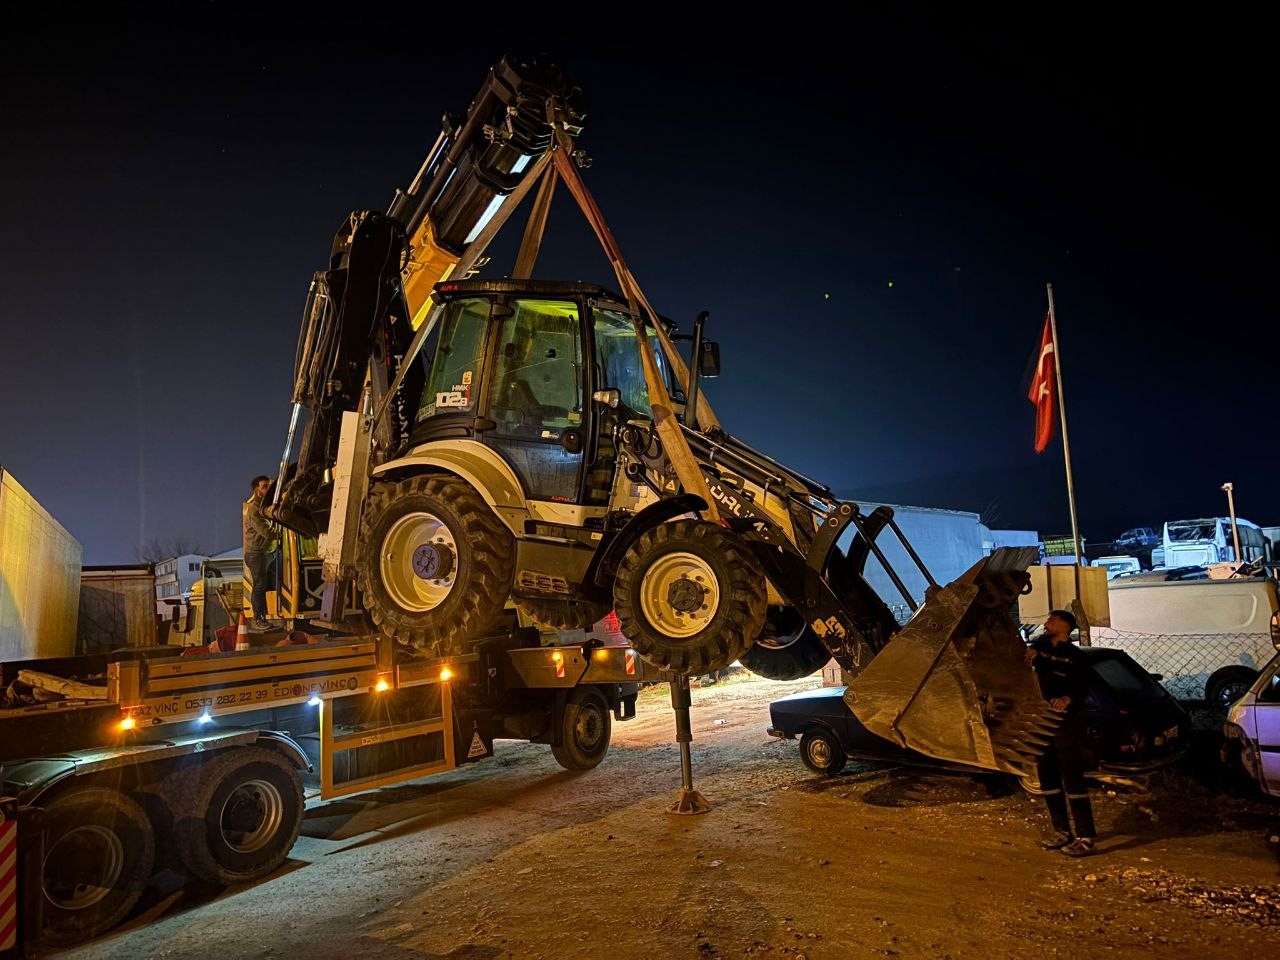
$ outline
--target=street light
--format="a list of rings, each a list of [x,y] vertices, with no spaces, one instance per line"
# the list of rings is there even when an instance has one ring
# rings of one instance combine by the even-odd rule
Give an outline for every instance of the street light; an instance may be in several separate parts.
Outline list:
[[[1234,551],[1234,559],[1237,564],[1243,563],[1234,504],[1233,489],[1233,483],[1227,482],[1222,485],[1220,489],[1224,491],[1227,495],[1232,532]]]

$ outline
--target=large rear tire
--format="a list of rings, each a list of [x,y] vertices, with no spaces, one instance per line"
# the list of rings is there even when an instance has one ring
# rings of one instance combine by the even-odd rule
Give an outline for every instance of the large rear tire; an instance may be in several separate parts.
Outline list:
[[[561,743],[552,745],[553,756],[564,769],[577,771],[592,769],[598,765],[608,751],[611,738],[611,714],[604,696],[598,691],[588,686],[578,686],[571,691],[566,702],[561,730]]]
[[[565,630],[588,629],[608,614],[610,610],[607,604],[588,601],[565,599],[548,599],[514,598],[514,603],[518,610],[535,622],[538,626],[552,630]]]
[[[742,665],[756,674],[774,680],[787,681],[803,678],[821,669],[831,658],[831,654],[800,613],[791,607],[770,607],[761,633],[740,658]]]
[[[614,584],[614,605],[621,631],[639,654],[652,664],[681,673],[701,674],[723,669],[740,657],[761,631],[767,605],[766,580],[758,561],[738,536],[721,525],[702,520],[683,519],[661,524],[641,535],[623,556]]]
[[[227,885],[252,881],[274,872],[287,857],[301,830],[304,807],[303,788],[299,771],[278,751],[258,746],[230,748],[220,755],[172,774],[164,789],[174,814],[174,836],[178,854],[187,871],[196,878]]]
[[[98,936],[118,924],[136,904],[150,878],[154,863],[154,838],[151,825],[142,807],[130,797],[114,789],[102,787],[79,787],[57,796],[45,809],[47,829],[45,855],[41,873],[44,898],[44,940],[48,945],[65,946]]]
[[[453,477],[429,474],[375,487],[362,517],[357,577],[365,608],[383,634],[440,656],[457,653],[497,621],[510,594],[515,562],[515,545],[511,534],[471,485]]]

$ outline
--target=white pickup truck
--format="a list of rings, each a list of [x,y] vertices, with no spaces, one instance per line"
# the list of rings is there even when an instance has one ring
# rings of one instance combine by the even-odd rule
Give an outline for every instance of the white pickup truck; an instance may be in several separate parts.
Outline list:
[[[1108,583],[1110,626],[1091,629],[1091,644],[1124,650],[1146,670],[1161,676],[1167,689],[1181,700],[1202,700],[1224,710],[1243,696],[1280,647],[1280,601],[1275,580],[1267,576],[1236,577],[1229,579],[1166,579],[1177,574],[1169,570],[1118,577]]]

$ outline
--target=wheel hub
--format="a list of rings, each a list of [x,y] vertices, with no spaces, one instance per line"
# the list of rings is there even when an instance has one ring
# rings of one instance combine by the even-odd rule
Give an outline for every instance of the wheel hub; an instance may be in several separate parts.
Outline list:
[[[403,610],[414,613],[423,613],[439,606],[451,594],[457,574],[457,543],[448,526],[436,515],[426,512],[412,512],[401,517],[393,523],[382,541],[380,571],[382,583],[393,602]]]
[[[413,551],[412,566],[415,574],[423,580],[431,581],[445,579],[452,573],[455,562],[454,554],[447,543],[441,542],[422,543]]]
[[[680,613],[691,613],[701,607],[706,594],[705,588],[697,582],[686,577],[682,577],[672,583],[668,592],[668,602],[673,609]]]
[[[85,824],[72,829],[57,840],[45,857],[43,886],[46,897],[56,906],[65,910],[85,909],[98,903],[109,894],[118,882],[125,865],[124,847],[119,834],[102,825]]]
[[[273,784],[266,780],[252,779],[241,784],[226,798],[219,820],[223,838],[229,847],[239,853],[252,853],[269,843],[278,831],[283,820],[284,803],[280,793]]]
[[[705,559],[693,553],[680,551],[664,554],[655,559],[641,577],[639,595],[641,611],[650,624],[667,636],[681,639],[694,636],[707,627],[718,611],[720,597],[719,584],[715,573]]]

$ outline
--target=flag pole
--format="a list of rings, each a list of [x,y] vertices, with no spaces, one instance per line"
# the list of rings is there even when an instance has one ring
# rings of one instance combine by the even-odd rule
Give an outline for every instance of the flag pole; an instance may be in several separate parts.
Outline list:
[[[1083,564],[1082,547],[1078,524],[1074,481],[1067,428],[1063,387],[1061,355],[1059,345],[1052,283],[1047,283],[1048,307],[1052,339],[1058,404],[1063,445],[1072,534],[1077,566]]]

